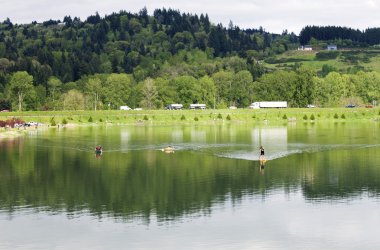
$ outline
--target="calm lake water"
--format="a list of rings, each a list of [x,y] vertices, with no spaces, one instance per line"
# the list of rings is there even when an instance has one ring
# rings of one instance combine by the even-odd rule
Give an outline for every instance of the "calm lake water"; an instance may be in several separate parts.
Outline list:
[[[0,141],[0,249],[360,249],[379,249],[380,201],[380,124],[375,122],[354,124],[344,123],[305,124],[301,123],[284,126],[233,124],[223,124],[206,126],[123,126],[40,129],[16,140]],[[268,160],[263,168],[258,161],[259,145],[264,146]],[[101,156],[95,157],[94,148],[99,143],[106,149]],[[171,144],[175,149],[175,153],[166,153],[161,150]]]

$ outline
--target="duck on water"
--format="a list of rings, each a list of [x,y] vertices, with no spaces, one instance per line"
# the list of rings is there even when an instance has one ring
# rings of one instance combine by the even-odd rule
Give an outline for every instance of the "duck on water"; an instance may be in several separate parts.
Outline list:
[[[172,146],[168,146],[168,147],[162,149],[163,152],[168,153],[174,153],[174,148]]]

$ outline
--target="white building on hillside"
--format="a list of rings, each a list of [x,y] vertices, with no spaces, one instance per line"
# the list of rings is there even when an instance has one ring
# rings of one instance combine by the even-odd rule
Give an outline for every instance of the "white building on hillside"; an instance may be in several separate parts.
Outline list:
[[[327,46],[327,50],[331,51],[335,51],[338,50],[337,45],[334,45],[332,44]]]
[[[311,45],[303,45],[305,46],[301,46],[297,49],[300,51],[312,51],[313,49]]]

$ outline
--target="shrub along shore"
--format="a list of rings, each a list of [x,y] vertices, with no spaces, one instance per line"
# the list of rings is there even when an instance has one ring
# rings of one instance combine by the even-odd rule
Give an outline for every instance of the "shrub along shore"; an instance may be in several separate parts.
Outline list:
[[[242,123],[249,123],[258,124],[262,123],[279,124],[285,124],[291,122],[324,122],[328,121],[339,122],[372,121],[380,121],[380,108],[375,108],[288,108],[284,109],[240,109],[232,110],[226,109],[220,110],[216,109],[200,110],[141,110],[137,111],[133,110],[125,111],[114,110],[82,111],[39,111],[17,112],[4,112],[0,113],[0,121],[4,121],[15,118],[20,119],[26,122],[36,122],[45,126],[94,125],[105,125],[109,124],[120,125],[163,125],[186,124],[211,124],[219,122]]]

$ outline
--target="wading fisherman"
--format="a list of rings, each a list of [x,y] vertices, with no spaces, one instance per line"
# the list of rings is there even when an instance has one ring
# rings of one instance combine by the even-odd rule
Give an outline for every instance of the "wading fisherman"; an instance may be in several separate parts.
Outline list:
[[[95,152],[96,158],[100,158],[100,157],[102,154],[102,148],[99,144],[97,147],[96,145]]]
[[[263,146],[260,146],[260,150],[259,148],[260,152],[260,156],[259,159],[261,160],[265,160],[265,152]]]

